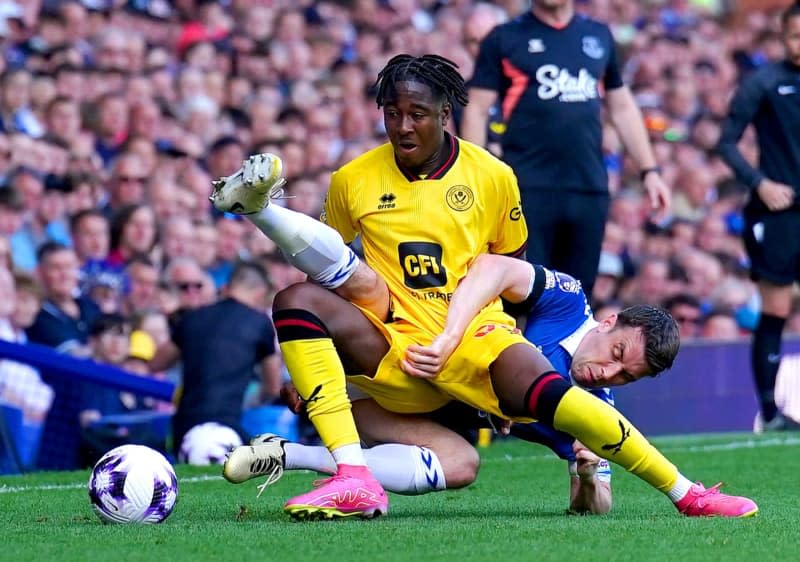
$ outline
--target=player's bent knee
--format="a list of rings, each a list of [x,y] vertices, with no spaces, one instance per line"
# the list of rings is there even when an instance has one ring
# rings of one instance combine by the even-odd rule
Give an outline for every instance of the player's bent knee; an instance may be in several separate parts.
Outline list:
[[[445,459],[439,458],[442,463],[448,489],[461,488],[469,485],[476,480],[480,464],[480,458],[478,452],[472,447],[464,447],[454,454]]]
[[[297,309],[303,309],[318,315],[326,300],[332,297],[337,298],[329,291],[315,284],[307,282],[301,282],[290,286],[280,291],[275,295],[273,303],[273,312],[280,310]]]

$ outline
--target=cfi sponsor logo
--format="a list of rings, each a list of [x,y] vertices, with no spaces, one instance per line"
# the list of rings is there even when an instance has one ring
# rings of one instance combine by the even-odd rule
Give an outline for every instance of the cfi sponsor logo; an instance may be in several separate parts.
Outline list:
[[[536,78],[540,85],[537,90],[540,99],[547,100],[556,98],[562,102],[583,102],[598,98],[597,81],[587,69],[583,68],[579,71],[577,76],[572,75],[569,70],[560,68],[556,65],[548,64],[540,67],[536,73]]]

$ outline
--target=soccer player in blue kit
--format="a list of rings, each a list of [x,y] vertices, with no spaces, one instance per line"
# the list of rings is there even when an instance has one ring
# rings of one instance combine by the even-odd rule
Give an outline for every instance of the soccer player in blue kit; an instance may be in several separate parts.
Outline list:
[[[596,321],[579,282],[569,275],[505,257],[485,254],[477,258],[453,298],[444,332],[429,347],[410,347],[404,369],[410,374],[423,377],[434,376],[446,361],[474,313],[498,294],[514,302],[523,301],[515,307],[525,315],[524,337],[535,344],[561,375],[612,405],[614,401],[610,387],[631,383],[645,376],[653,376],[670,367],[679,349],[678,331],[674,320],[661,309],[643,305],[632,306],[615,315]],[[611,509],[610,464],[584,447],[571,436],[539,422],[511,425],[510,433],[522,439],[543,444],[569,463],[570,481],[570,510],[577,512],[604,513]]]

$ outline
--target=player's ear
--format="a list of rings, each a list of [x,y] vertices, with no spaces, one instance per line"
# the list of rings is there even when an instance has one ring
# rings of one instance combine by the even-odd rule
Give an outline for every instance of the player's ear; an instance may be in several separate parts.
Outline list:
[[[452,111],[452,105],[448,102],[443,103],[441,111],[442,125],[446,126],[451,115]]]
[[[611,330],[615,327],[617,321],[618,315],[615,313],[606,317],[600,321],[599,329],[603,332],[607,332]]]

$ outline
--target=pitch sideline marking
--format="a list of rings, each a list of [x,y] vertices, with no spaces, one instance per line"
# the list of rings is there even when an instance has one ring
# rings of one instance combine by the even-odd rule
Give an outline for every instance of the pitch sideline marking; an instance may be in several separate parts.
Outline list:
[[[759,440],[751,439],[704,445],[695,445],[686,447],[665,447],[658,449],[665,453],[708,452],[769,447],[790,446],[800,445],[800,437],[788,437],[786,438],[774,438]],[[74,483],[70,484],[45,484],[29,486],[16,486],[0,485],[0,494],[7,494],[34,491],[47,491],[70,490],[85,488],[87,483]],[[545,459],[560,460],[549,452],[538,455],[513,456],[508,454],[504,458],[488,459],[482,459],[484,463],[539,460]],[[222,476],[201,475],[191,477],[179,478],[179,484],[223,480]]]

